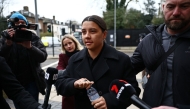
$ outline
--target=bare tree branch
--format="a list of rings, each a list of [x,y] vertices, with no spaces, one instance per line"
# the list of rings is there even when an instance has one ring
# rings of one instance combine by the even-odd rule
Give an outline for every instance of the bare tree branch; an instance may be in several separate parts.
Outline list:
[[[5,9],[9,4],[9,0],[0,0],[0,17],[4,16],[3,15],[3,13]]]
[[[134,0],[130,0],[129,0],[125,6],[127,11],[127,8],[130,2]],[[136,0],[134,1],[138,2],[138,0]]]

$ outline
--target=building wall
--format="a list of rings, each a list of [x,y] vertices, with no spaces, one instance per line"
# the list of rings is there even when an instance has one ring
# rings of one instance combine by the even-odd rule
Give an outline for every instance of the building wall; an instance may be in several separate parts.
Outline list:
[[[39,24],[38,29],[39,27],[40,32],[43,32],[44,28],[43,21],[43,19],[38,19]],[[35,18],[31,17],[26,17],[29,23],[35,23]],[[47,32],[47,29],[46,30]]]
[[[60,38],[62,35],[62,28],[65,28],[65,32],[68,33],[68,26],[64,26],[63,23],[64,22],[60,22],[55,20],[55,16],[53,16],[53,18],[55,22],[53,25],[53,28],[54,36]],[[41,32],[46,33],[47,31],[47,25],[51,25],[52,19],[43,17],[40,18],[38,14],[39,19],[38,20],[38,25],[39,23],[38,27],[40,31]],[[35,23],[35,14],[30,12],[29,9],[29,7],[28,6],[24,6],[22,11],[21,9],[19,12],[25,16],[29,23]],[[14,12],[14,11],[10,13],[11,14],[6,17],[9,18]],[[51,28],[52,30],[52,27]]]

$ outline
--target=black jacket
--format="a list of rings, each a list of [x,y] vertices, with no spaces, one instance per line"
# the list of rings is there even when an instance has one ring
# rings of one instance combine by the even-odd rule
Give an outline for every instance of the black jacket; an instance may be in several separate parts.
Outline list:
[[[133,66],[137,73],[141,71],[146,67],[149,71],[150,75],[150,77],[147,84],[145,90],[144,88],[143,100],[148,104],[153,107],[155,107],[161,105],[162,100],[167,77],[167,64],[166,60],[163,62],[161,64],[154,72],[152,72],[151,67],[158,61],[159,57],[163,55],[165,53],[164,49],[162,45],[162,32],[164,28],[164,24],[163,24],[159,26],[147,26],[147,27],[150,32],[139,44],[134,53],[131,59]],[[174,53],[173,62],[173,82],[172,84],[174,105],[177,107],[181,107],[185,105],[190,107],[190,63],[190,35],[186,36],[182,35],[183,39],[186,39],[175,49]]]
[[[18,81],[15,76],[11,71],[11,70],[7,64],[4,58],[0,57],[0,91],[1,89],[0,98],[0,108],[3,109],[10,109],[10,106],[9,108],[8,104],[3,97],[2,92],[3,89],[4,91],[8,97],[16,102],[17,102],[18,105],[23,109],[33,109],[37,108],[40,104],[36,102],[34,98],[26,91],[25,92],[24,87],[22,87]]]
[[[5,58],[13,73],[16,74],[20,72],[15,72],[18,70],[14,70],[18,68],[15,68],[15,66],[23,64],[28,64],[31,66],[27,66],[33,70],[31,71],[35,73],[32,74],[33,79],[34,77],[36,82],[39,90],[42,94],[45,94],[45,82],[41,81],[41,79],[39,79],[39,75],[40,76],[44,77],[43,73],[41,69],[40,63],[44,62],[47,58],[47,54],[45,46],[43,44],[38,36],[35,35],[37,34],[32,34],[32,38],[31,45],[32,43],[32,48],[25,50],[25,54],[26,52],[28,55],[27,63],[18,63],[20,62],[16,61],[18,55],[19,56],[21,55],[17,53],[17,49],[19,45],[15,43],[14,43],[10,46],[6,45],[5,41],[6,39],[2,37],[0,40],[1,43],[0,48],[0,55]],[[23,70],[26,67],[22,67]],[[23,77],[25,77],[24,74]]]
[[[55,84],[58,94],[60,94],[64,96],[74,96],[75,97],[76,109],[89,109],[93,108],[88,97],[87,96],[86,89],[75,89],[73,85],[75,81],[81,78],[86,78],[91,81],[94,81],[93,87],[98,91],[100,96],[103,96],[106,101],[106,102],[108,109],[126,109],[126,106],[129,106],[130,102],[131,101],[126,101],[126,104],[121,104],[121,103],[117,101],[116,97],[112,95],[109,92],[109,87],[111,82],[115,79],[122,79],[128,81],[136,90],[138,95],[140,92],[140,90],[137,83],[135,74],[133,72],[131,64],[130,59],[127,55],[121,52],[117,51],[109,45],[105,44],[99,58],[97,62],[94,66],[93,69],[90,69],[90,66],[88,61],[87,50],[86,48],[73,55],[70,59],[68,65],[66,69],[66,73],[65,73],[61,76],[59,76]]]

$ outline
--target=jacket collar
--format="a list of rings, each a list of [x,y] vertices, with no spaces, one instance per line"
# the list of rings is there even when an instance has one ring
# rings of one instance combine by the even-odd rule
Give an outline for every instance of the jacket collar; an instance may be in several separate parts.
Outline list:
[[[78,52],[80,54],[75,58],[74,62],[79,61],[80,61],[80,63],[77,67],[76,65],[76,73],[77,71],[79,76],[83,78],[87,78],[91,81],[97,82],[96,81],[98,80],[110,69],[107,63],[107,59],[110,58],[117,60],[119,59],[115,49],[114,49],[110,46],[105,43],[104,42],[105,46],[104,44],[103,48],[101,52],[102,52],[96,64],[93,68],[94,69],[90,69],[90,65],[88,63],[87,53],[85,52],[89,52],[87,50],[87,48],[83,49],[82,51]]]
[[[112,48],[112,47],[105,43],[104,44],[104,45],[101,52],[103,53],[101,53],[104,58],[110,58],[118,60],[119,59],[117,54],[115,52],[116,50]],[[79,51],[79,54],[81,54],[77,56],[74,61],[77,61],[85,58],[87,54],[88,51],[87,48],[82,49],[84,50]]]
[[[160,24],[162,25],[153,26],[155,25],[146,25],[147,29],[151,32],[154,37],[155,35],[155,37],[161,44],[162,42],[161,43],[162,35],[162,31],[164,30],[165,24]],[[189,38],[190,38],[189,32],[190,34],[190,28],[189,28],[183,32],[179,34],[180,37]]]
[[[164,29],[165,24],[160,24],[162,25],[156,25],[158,26],[152,25],[146,25],[147,28],[156,39],[158,43],[159,42],[161,45],[162,43],[162,32]]]

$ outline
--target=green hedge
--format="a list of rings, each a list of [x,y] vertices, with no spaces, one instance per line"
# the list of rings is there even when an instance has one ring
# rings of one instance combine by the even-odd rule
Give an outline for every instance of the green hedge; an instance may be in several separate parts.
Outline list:
[[[40,37],[47,36],[52,36],[52,33],[46,32],[47,33],[42,33],[41,31],[40,36]]]

